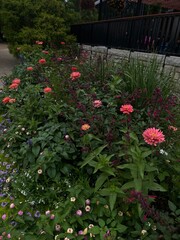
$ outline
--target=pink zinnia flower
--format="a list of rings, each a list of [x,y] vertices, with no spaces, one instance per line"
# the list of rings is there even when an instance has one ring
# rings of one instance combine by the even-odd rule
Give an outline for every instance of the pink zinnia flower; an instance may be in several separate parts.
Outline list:
[[[33,67],[27,67],[27,71],[33,71]]]
[[[96,108],[98,108],[102,106],[102,104],[101,100],[97,100],[93,101],[93,106]]]
[[[120,108],[120,111],[124,113],[122,114],[129,114],[133,112],[134,110],[132,105],[130,104],[124,104],[126,105],[122,105]]]
[[[12,82],[12,83],[19,84],[20,84],[21,80],[17,78],[15,78]]]
[[[160,129],[153,128],[149,128],[145,130],[142,135],[143,135],[144,141],[150,145],[152,145],[156,146],[157,144],[165,141],[165,137]]]
[[[46,63],[46,59],[40,59],[39,62],[41,64],[45,64]]]
[[[72,72],[70,76],[72,80],[74,80],[80,77],[81,75],[81,73],[79,72]]]
[[[65,42],[61,41],[63,42],[60,42],[61,45],[65,45]]]
[[[11,89],[17,89],[19,85],[20,84],[14,83],[13,83],[8,87]]]
[[[5,97],[5,99],[4,97],[2,101],[4,104],[9,103],[9,101],[12,99],[9,97]]]
[[[52,92],[52,89],[50,87],[46,87],[45,89],[44,87],[44,92],[45,94],[48,93]]]

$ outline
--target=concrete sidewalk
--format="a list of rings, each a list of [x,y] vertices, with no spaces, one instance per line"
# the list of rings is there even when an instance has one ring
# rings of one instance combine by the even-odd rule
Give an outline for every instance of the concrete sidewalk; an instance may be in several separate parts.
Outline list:
[[[19,60],[15,58],[12,54],[9,53],[8,47],[6,43],[0,43],[0,77],[10,74],[15,65],[17,65],[19,62]]]

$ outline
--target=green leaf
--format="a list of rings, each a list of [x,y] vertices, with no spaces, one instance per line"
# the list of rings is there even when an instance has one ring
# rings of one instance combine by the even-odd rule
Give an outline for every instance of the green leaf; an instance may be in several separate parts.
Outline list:
[[[103,184],[108,178],[108,175],[104,173],[102,173],[97,180],[95,184],[95,191],[94,189],[95,193]]]
[[[24,240],[36,240],[37,239],[36,235],[35,237],[32,235],[25,235],[24,238]]]
[[[44,227],[44,231],[53,236],[53,231],[50,225],[47,225]]]
[[[134,178],[135,190],[140,191],[142,190],[142,179],[138,178],[136,178],[135,180]]]
[[[144,175],[145,165],[143,161],[138,165],[139,171],[139,175],[140,175],[142,179],[144,179]]]
[[[135,188],[135,185],[133,181],[126,183],[121,187],[121,190],[126,190],[131,188]]]
[[[111,211],[113,211],[115,203],[116,203],[117,195],[117,193],[114,193],[110,195],[109,198],[109,202]]]
[[[150,150],[147,151],[142,153],[142,158],[145,158],[151,154],[153,152]]]
[[[17,222],[25,224],[25,223],[22,217],[18,216],[16,216],[15,221],[17,221]]]
[[[128,164],[124,164],[117,167],[117,168],[122,169],[128,168],[126,169],[128,169],[137,171],[137,167],[136,164],[130,163]]]
[[[122,233],[126,231],[127,229],[128,228],[124,225],[120,224],[119,223],[116,230],[120,233]]]
[[[145,166],[145,171],[148,172],[158,171],[157,167],[151,166],[147,164]]]
[[[102,219],[98,219],[98,223],[101,228],[103,228],[105,225],[105,221]]]
[[[95,234],[95,235],[100,233],[100,228],[98,226],[94,226],[94,227],[88,230],[88,232],[93,233],[91,234]]]
[[[168,205],[171,211],[174,212],[176,211],[177,207],[176,208],[175,204],[168,200]]]
[[[98,156],[107,145],[105,145],[103,146],[98,148],[88,155],[85,159],[81,166],[81,168],[88,164],[89,164],[89,162]]]
[[[132,133],[129,134],[131,139],[132,139],[138,143],[139,142],[138,138],[136,134],[132,132]]]
[[[102,196],[109,196],[111,193],[111,189],[107,188],[105,188],[101,190],[100,189],[99,194]]]
[[[38,146],[34,146],[32,149],[33,154],[37,157],[39,155],[40,151],[40,146],[36,145]]]
[[[161,191],[163,192],[168,191],[162,187],[162,186],[156,183],[151,183],[149,187],[148,186],[149,190],[157,191]]]
[[[47,171],[48,174],[50,178],[54,178],[56,175],[56,168],[49,168]]]

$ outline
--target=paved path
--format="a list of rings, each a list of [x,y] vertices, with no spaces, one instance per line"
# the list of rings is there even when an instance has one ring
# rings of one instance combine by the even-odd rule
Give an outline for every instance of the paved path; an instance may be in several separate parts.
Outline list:
[[[0,79],[3,76],[10,74],[15,65],[17,65],[19,63],[17,59],[10,54],[8,48],[7,44],[3,43],[0,43]],[[1,87],[1,81],[0,83],[0,89]]]

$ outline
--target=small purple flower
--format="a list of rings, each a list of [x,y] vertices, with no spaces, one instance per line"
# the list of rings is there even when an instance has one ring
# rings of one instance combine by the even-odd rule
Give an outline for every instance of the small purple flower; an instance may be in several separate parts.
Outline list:
[[[3,207],[4,207],[9,203],[6,202],[2,202],[1,205]]]
[[[41,214],[39,213],[41,212],[37,211],[36,212],[34,215],[34,217],[39,218]]]
[[[23,211],[21,209],[19,212],[18,210],[18,215],[21,216],[23,215]]]
[[[53,214],[51,214],[50,218],[52,221],[55,217],[55,215]]]
[[[27,212],[26,215],[31,217],[33,215],[29,212]]]
[[[50,210],[47,210],[45,213],[45,215],[50,215]]]
[[[28,139],[27,142],[28,145],[31,146],[32,146],[32,139]]]
[[[7,234],[7,238],[10,239],[11,238],[11,234],[9,234],[11,233]]]
[[[91,201],[88,199],[86,199],[85,203],[87,204],[85,205],[90,205]]]
[[[4,214],[2,216],[2,220],[5,220],[7,216],[8,215]]]
[[[84,235],[84,234],[83,230],[79,230],[81,231],[78,231],[78,235]]]
[[[11,225],[15,227],[17,224],[17,222],[13,221],[11,221]]]
[[[82,216],[82,211],[81,210],[77,210],[76,213],[77,214],[75,215]]]
[[[6,169],[9,169],[11,166],[9,163],[6,167]]]
[[[55,229],[56,231],[60,231],[61,227],[59,224],[56,224]]]
[[[13,203],[12,204],[11,202],[10,207],[12,210],[15,206],[15,204]]]

